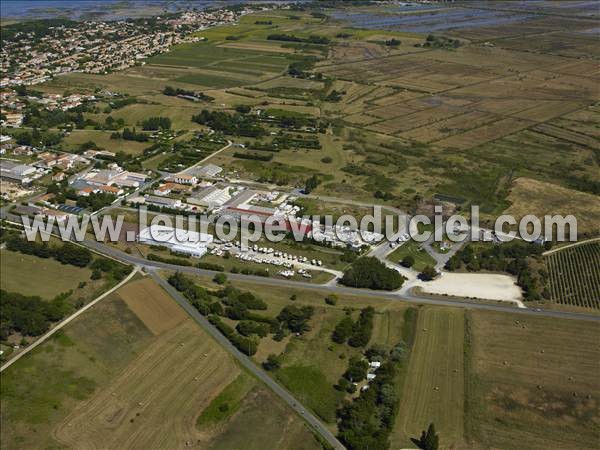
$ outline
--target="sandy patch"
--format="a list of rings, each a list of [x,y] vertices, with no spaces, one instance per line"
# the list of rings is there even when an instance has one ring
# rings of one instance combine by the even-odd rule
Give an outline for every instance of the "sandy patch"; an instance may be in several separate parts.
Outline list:
[[[443,272],[441,276],[434,281],[419,284],[423,291],[433,294],[446,294],[451,296],[468,297],[472,297],[481,299],[494,300],[517,302],[521,299],[521,291],[511,276],[499,274],[491,274],[453,273]]]

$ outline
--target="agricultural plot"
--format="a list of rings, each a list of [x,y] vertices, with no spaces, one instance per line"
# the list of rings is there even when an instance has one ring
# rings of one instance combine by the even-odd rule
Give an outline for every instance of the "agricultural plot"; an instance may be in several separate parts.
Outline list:
[[[587,25],[592,32],[575,32],[577,31],[547,33],[536,37],[536,39],[524,39],[520,37],[514,37],[503,39],[498,41],[498,45],[504,48],[512,50],[525,51],[564,56],[572,58],[599,58],[597,34],[592,31],[597,27],[597,23],[593,22],[587,22]],[[581,27],[582,25],[572,21],[568,23],[571,26]]]
[[[0,395],[2,410],[0,421],[3,431],[0,437],[2,447],[7,449],[28,448],[44,448],[58,445],[52,433],[73,409],[88,399],[129,364],[152,341],[152,335],[143,324],[127,307],[116,293],[102,302],[67,326],[64,330],[20,360],[1,374]]]
[[[69,415],[55,431],[58,440],[67,445],[91,448],[106,445],[115,448],[131,447],[142,448],[171,448],[184,446],[195,434],[195,417],[208,403],[237,373],[236,367],[228,355],[200,331],[195,323],[188,319],[184,324],[165,331],[161,338],[153,342],[114,379],[103,389]],[[164,421],[165,414],[176,422]]]
[[[597,399],[600,394],[598,375],[600,355],[600,331],[596,323],[573,320],[564,320],[478,311],[468,312],[467,347],[468,363],[465,367],[466,387],[465,427],[470,447],[487,447],[513,449],[528,448],[596,448],[600,433],[597,425],[600,415]]]
[[[185,447],[185,442],[200,437],[195,427],[196,418],[209,402],[240,372],[230,356],[202,332],[157,285],[145,279],[133,282],[72,322],[61,332],[3,373],[0,388],[2,404],[2,448],[42,448],[60,445],[94,448],[108,445],[112,447],[164,448]],[[166,423],[165,414],[171,419]]]
[[[550,284],[553,301],[560,304],[595,309],[600,309],[600,242],[599,241],[578,245],[551,253],[546,258],[550,280]]]
[[[28,296],[39,296],[44,299],[50,300],[58,294],[77,289],[78,283],[90,281],[91,270],[70,265],[65,265],[53,259],[44,259],[3,249],[0,252],[0,270],[2,274],[0,288],[5,291],[18,293]],[[35,272],[35,282],[31,277]]]
[[[435,142],[466,131],[486,125],[498,120],[498,116],[483,112],[474,111],[454,116],[447,119],[443,119],[430,125],[419,127],[399,134],[399,137],[425,143]]]
[[[272,77],[284,71],[291,62],[300,58],[284,50],[278,52],[277,47],[266,44],[268,49],[261,49],[258,43],[236,42],[236,45],[217,45],[210,43],[181,44],[169,52],[150,58],[146,70],[152,70],[157,67],[164,71],[170,68],[178,75],[172,78],[175,82],[212,88],[223,89],[255,83],[263,79]],[[180,69],[185,69],[186,73],[182,74]]]
[[[438,308],[419,311],[415,340],[401,397],[398,415],[392,437],[392,443],[399,448],[410,444],[409,437],[418,437],[422,429],[426,428],[433,421],[441,437],[440,445],[444,448],[460,448],[464,446],[464,364],[463,360],[464,332],[464,312],[460,310],[447,310]]]
[[[529,121],[510,118],[506,118],[493,123],[489,123],[478,128],[472,129],[463,133],[446,138],[436,142],[437,145],[448,148],[468,149],[503,137],[524,129],[532,125],[534,123]]]
[[[318,450],[322,448],[301,418],[279,401],[272,392],[263,387],[257,386],[244,397],[236,412],[225,424],[221,424],[222,429],[208,442],[207,448],[214,450],[246,449],[251,450],[262,450],[266,448],[280,450]]]
[[[577,218],[577,228],[579,235],[593,235],[597,233],[600,220],[600,204],[598,204],[597,197],[591,194],[577,191],[546,182],[539,181],[529,178],[523,177],[515,180],[511,187],[508,199],[510,206],[504,213],[512,215],[518,220],[528,214],[534,214],[541,217],[547,214],[557,214],[565,216],[572,214]]]
[[[73,130],[70,135],[65,138],[64,143],[65,150],[72,151],[77,151],[81,145],[90,141],[95,143],[97,147],[111,151],[122,151],[128,154],[135,155],[143,154],[143,150],[151,144],[147,142],[141,142],[119,139],[111,139],[112,132],[108,131],[92,130]]]

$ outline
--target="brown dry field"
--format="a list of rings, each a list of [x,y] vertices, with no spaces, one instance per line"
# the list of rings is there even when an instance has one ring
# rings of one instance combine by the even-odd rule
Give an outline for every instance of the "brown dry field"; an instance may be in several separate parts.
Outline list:
[[[75,448],[185,448],[188,441],[193,441],[199,436],[195,427],[196,419],[200,413],[221,390],[237,376],[239,369],[230,356],[199,328],[159,286],[149,279],[142,279],[128,285],[118,293],[128,306],[157,337],[106,386],[71,412],[53,433],[57,441]]]
[[[577,218],[578,234],[589,233],[597,236],[600,232],[600,203],[596,196],[528,178],[519,178],[514,182],[508,198],[512,205],[503,213],[512,215],[518,220],[525,215],[532,214],[542,218],[545,214],[560,215],[572,214]]]
[[[277,397],[270,391],[262,386],[258,386],[250,391],[244,399],[240,408],[208,443],[206,447],[211,450],[262,450],[266,449],[279,450],[291,449],[296,450],[317,450],[322,448],[302,420],[279,401]]]
[[[165,331],[167,331],[181,323],[188,316],[171,297],[150,279],[147,278],[128,284],[119,290],[119,295],[125,302],[129,308],[141,319],[144,324],[154,335],[158,335]]]
[[[113,380],[108,385],[89,400],[77,407],[53,433],[57,440],[74,448],[186,448],[186,441],[193,441],[197,433],[195,426],[197,416],[224,387],[240,372],[226,352],[219,347],[189,319],[180,325],[167,331],[152,343]]]
[[[247,50],[259,51],[263,52],[284,53],[294,53],[294,49],[282,47],[281,45],[275,44],[271,42],[257,41],[251,41],[237,42],[233,41],[218,45],[218,47],[231,48]]]
[[[467,431],[476,447],[481,441],[496,448],[596,448],[600,438],[600,378],[600,330],[596,323],[531,317],[518,317],[510,314],[472,311],[470,315],[471,351],[471,364],[469,369]]]
[[[377,132],[426,143],[435,143],[436,147],[467,149],[507,136],[528,127],[567,115],[576,114],[600,99],[597,75],[599,69],[588,61],[574,62],[569,58],[548,54],[533,54],[499,48],[488,48],[470,45],[453,51],[437,50],[420,51],[412,54],[396,54],[376,60],[368,59],[323,65],[321,70],[339,78],[337,84],[345,83],[348,88],[342,104],[338,109],[349,123]],[[373,82],[383,87],[391,87],[393,91],[377,96],[368,93]],[[597,141],[586,139],[585,146],[597,145]],[[466,127],[461,121],[459,114],[465,114]],[[356,93],[364,95],[357,103],[355,99]],[[569,131],[561,128],[557,133],[565,134]]]
[[[458,134],[436,142],[437,145],[448,148],[453,148],[466,149],[471,148],[516,132],[531,126],[533,122],[511,118],[507,118]]]

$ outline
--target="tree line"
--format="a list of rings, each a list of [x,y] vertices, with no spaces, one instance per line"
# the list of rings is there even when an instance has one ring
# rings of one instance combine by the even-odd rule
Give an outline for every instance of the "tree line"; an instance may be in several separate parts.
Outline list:
[[[267,131],[259,124],[256,116],[243,114],[239,113],[231,114],[221,111],[211,111],[204,109],[198,114],[192,116],[192,121],[200,124],[209,126],[212,129],[229,135],[251,137],[257,138],[267,135]]]
[[[465,269],[471,272],[483,271],[498,272],[505,272],[517,277],[517,283],[522,289],[525,300],[550,299],[550,292],[547,286],[548,282],[548,274],[544,264],[542,254],[544,247],[538,244],[517,240],[508,243],[479,245],[467,244],[448,260],[445,266],[446,270],[453,271]]]
[[[29,241],[18,236],[12,236],[6,240],[6,247],[8,250],[36,256],[42,258],[52,258],[64,264],[69,264],[78,267],[86,267],[92,260],[92,253],[86,248],[67,242],[61,245],[56,245],[52,246],[45,242]]]
[[[260,339],[271,333],[275,340],[281,340],[289,333],[304,333],[310,329],[309,323],[314,311],[312,307],[291,305],[284,307],[276,317],[270,317],[257,313],[267,309],[266,303],[251,292],[244,292],[230,285],[215,291],[211,291],[196,285],[191,279],[178,272],[169,277],[168,282],[185,296],[188,301],[203,315],[205,315],[234,346],[247,355],[252,356],[256,352]],[[222,317],[237,321],[235,328],[223,322]]]
[[[332,334],[332,340],[337,343],[342,344],[347,342],[351,347],[363,347],[367,345],[371,337],[373,327],[374,309],[371,307],[367,307],[362,309],[359,317],[355,323],[348,313],[336,326]]]
[[[71,293],[61,294],[50,301],[44,300],[37,296],[27,296],[16,293],[0,290],[0,339],[4,340],[13,333],[19,333],[25,336],[38,336],[49,330],[51,324],[65,317],[72,307],[65,300]]]

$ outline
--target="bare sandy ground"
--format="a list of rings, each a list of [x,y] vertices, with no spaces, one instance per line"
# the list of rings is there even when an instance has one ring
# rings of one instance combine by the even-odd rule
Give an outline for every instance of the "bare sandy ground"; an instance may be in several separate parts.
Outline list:
[[[464,297],[472,297],[481,299],[507,301],[517,303],[520,307],[524,307],[521,301],[521,289],[515,284],[515,280],[510,276],[501,274],[469,273],[453,273],[443,272],[439,278],[430,282],[415,282],[412,287],[419,285],[425,292],[435,294],[446,294],[451,296]]]

